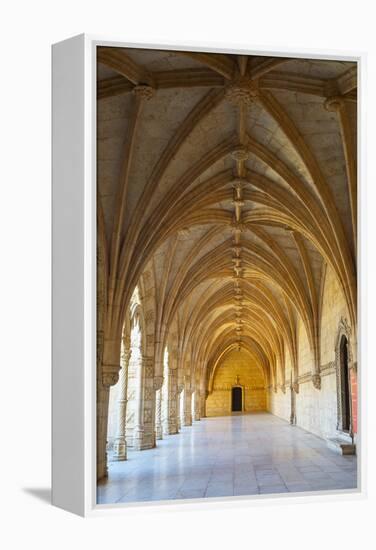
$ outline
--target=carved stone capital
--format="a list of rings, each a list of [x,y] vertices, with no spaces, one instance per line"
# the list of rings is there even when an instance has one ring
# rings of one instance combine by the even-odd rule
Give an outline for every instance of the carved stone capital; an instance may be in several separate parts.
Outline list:
[[[119,378],[120,366],[119,364],[103,364],[102,367],[102,383],[105,387],[109,387],[114,385],[118,382]]]
[[[315,389],[321,390],[321,378],[320,374],[313,374],[312,377],[312,382]]]
[[[152,98],[154,94],[154,90],[151,86],[145,85],[136,85],[133,89],[133,93],[138,97],[147,101],[151,99]]]
[[[153,382],[153,387],[156,391],[161,389],[163,384],[163,377],[161,376],[155,376]]]

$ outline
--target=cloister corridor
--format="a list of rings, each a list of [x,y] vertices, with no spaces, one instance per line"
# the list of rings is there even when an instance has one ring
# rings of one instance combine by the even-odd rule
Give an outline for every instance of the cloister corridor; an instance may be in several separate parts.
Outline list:
[[[97,49],[97,288],[96,468],[98,504],[355,489],[361,427],[358,416],[357,201],[357,63],[352,61],[190,52],[102,46]]]
[[[127,461],[109,463],[108,477],[98,484],[98,504],[121,503],[214,497],[273,494],[349,489],[356,488],[357,458],[353,455],[343,456],[330,450],[322,439],[269,413],[248,413],[222,417],[205,418],[189,427],[183,427],[179,434],[169,436],[158,442],[158,446],[147,451],[129,451]]]

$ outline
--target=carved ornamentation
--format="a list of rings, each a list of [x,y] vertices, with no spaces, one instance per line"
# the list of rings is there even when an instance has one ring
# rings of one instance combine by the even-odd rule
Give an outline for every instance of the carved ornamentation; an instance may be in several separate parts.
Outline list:
[[[325,109],[329,112],[335,112],[339,111],[342,107],[344,102],[343,98],[337,95],[327,98],[324,104]]]
[[[341,341],[343,336],[345,336],[347,340],[348,363],[349,367],[353,364],[353,357],[350,343],[351,333],[351,328],[346,318],[341,317],[338,328],[335,343],[335,360],[336,376],[337,398],[337,429],[342,430],[343,422],[343,410],[344,406],[343,401],[343,395],[341,391],[342,382],[341,379]]]
[[[152,98],[154,94],[154,90],[151,86],[145,85],[138,85],[133,88],[133,93],[137,96],[147,101],[151,99]]]
[[[155,378],[154,376],[153,385],[155,391],[156,389],[156,391],[162,388],[163,382],[163,377],[161,376],[156,376]]]
[[[258,80],[253,80],[248,76],[240,76],[226,87],[225,94],[226,99],[231,103],[237,106],[247,106],[254,102],[258,95],[259,91]]]
[[[244,187],[248,184],[248,180],[247,180],[243,178],[237,178],[233,183],[233,188],[235,189],[239,196]],[[244,148],[241,148],[242,151],[244,151]],[[234,151],[232,154],[233,157],[234,153]],[[246,150],[248,156],[249,155],[247,151]]]
[[[150,388],[145,388],[144,391],[144,401],[147,401],[152,399],[152,391],[154,391]]]
[[[178,235],[179,237],[185,239],[183,238],[189,237],[191,232],[189,227],[185,227],[180,229],[179,228]]]
[[[293,391],[297,394],[299,393],[299,384],[296,380],[294,383],[293,381],[292,387]]]
[[[246,224],[239,222],[235,220],[233,220],[231,225],[232,227],[232,231],[235,232],[237,231],[242,232],[246,230]]]
[[[232,151],[231,156],[233,160],[238,161],[243,161],[247,160],[249,156],[249,152],[248,151],[245,147],[241,146],[239,146]]]
[[[315,389],[320,390],[321,390],[321,378],[320,374],[316,374],[318,373],[312,375],[312,382]]]
[[[120,365],[119,364],[115,365],[103,364],[102,367],[102,383],[105,387],[109,387],[114,385],[118,382],[119,378]]]

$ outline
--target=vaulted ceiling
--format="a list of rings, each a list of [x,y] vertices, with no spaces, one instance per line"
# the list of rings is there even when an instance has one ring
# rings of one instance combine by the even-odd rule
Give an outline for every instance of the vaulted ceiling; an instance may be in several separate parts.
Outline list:
[[[347,62],[103,47],[98,49],[98,239],[106,259],[106,300],[108,325],[115,330],[121,323],[135,286],[146,287],[145,277],[153,279],[155,340],[162,348],[174,332],[182,359],[191,365],[196,377],[210,377],[210,372],[225,352],[243,345],[267,372],[283,364],[286,349],[296,369],[296,319],[302,319],[315,360],[319,361],[320,300],[325,265],[332,266],[344,294],[352,323],[356,325],[356,70],[356,63]]]

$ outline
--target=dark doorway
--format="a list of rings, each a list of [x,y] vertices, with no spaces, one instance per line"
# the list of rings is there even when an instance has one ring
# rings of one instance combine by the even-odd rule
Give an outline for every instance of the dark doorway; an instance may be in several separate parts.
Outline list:
[[[350,431],[350,400],[349,379],[348,356],[348,342],[346,337],[342,336],[340,344],[340,388],[341,404],[342,430],[347,432]]]
[[[232,412],[241,412],[242,410],[242,388],[240,387],[233,387],[232,390]]]

